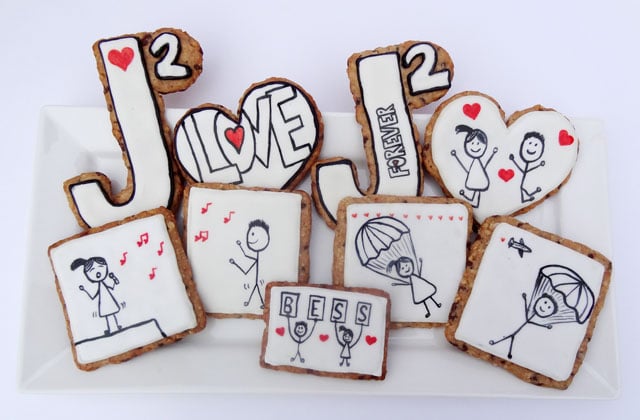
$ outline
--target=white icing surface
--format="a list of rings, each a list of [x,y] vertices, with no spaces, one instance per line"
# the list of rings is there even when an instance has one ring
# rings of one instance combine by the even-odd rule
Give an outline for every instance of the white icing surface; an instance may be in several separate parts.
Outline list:
[[[90,363],[114,356],[162,339],[161,329],[168,337],[197,326],[193,307],[186,293],[183,281],[165,223],[163,215],[157,214],[66,242],[51,250],[52,263],[58,279],[68,314],[70,327],[78,357],[79,363]],[[90,282],[82,267],[72,270],[70,265],[78,258],[88,259],[92,257],[105,258],[109,272],[115,275],[118,280],[117,285],[110,277],[101,282]],[[110,303],[109,294],[104,286],[108,286],[119,307],[116,317],[122,329],[118,331],[111,316],[108,320],[98,313]],[[111,322],[111,334],[105,334],[107,322]],[[101,287],[98,295],[92,300],[89,295],[96,295],[99,283]],[[140,236],[146,233],[147,242]]]
[[[186,231],[186,247],[199,293],[207,313],[252,314],[258,315],[262,313],[261,302],[266,284],[272,281],[298,282],[301,220],[301,195],[297,193],[264,191],[232,190],[222,190],[200,187],[190,187]],[[250,222],[257,219],[262,220],[269,226],[269,244],[257,254],[248,244],[247,232]],[[254,289],[258,275],[258,289]],[[238,264],[231,264],[231,258]]]
[[[157,113],[155,99],[148,81],[137,38],[126,37],[101,42],[100,47],[115,113],[125,142],[133,176],[134,190],[130,199],[125,204],[115,205],[108,201],[97,182],[82,183],[71,186],[70,190],[82,218],[88,226],[93,227],[130,216],[146,210],[163,206],[168,207],[172,198],[172,180],[167,152],[162,133],[162,123]],[[109,61],[109,53],[115,50],[122,54],[128,47],[134,52],[130,62],[124,68]]]
[[[526,309],[522,294],[526,293],[529,304],[540,269],[546,265],[557,264],[573,269],[584,280],[597,300],[600,290],[604,269],[602,265],[589,257],[564,246],[540,237],[522,229],[503,223],[496,227],[479,268],[472,291],[465,308],[458,328],[455,334],[456,338],[497,356],[506,359],[509,351],[509,340],[491,345],[490,340],[496,341],[512,333],[526,321]],[[528,322],[513,339],[512,362],[560,381],[568,379],[575,360],[576,354],[586,332],[588,321],[581,324],[577,322],[553,323],[551,329]],[[509,247],[510,238],[524,242],[531,251],[520,257],[517,248]],[[537,322],[545,325],[554,319],[533,318]]]
[[[417,155],[416,141],[413,137],[411,117],[405,100],[398,53],[388,53],[368,56],[358,60],[358,76],[362,94],[362,100],[371,131],[378,180],[373,192],[379,194],[408,195],[417,195],[420,188],[420,161]]]
[[[431,143],[433,160],[447,189],[455,198],[466,199],[474,206],[474,217],[479,222],[492,215],[508,215],[532,204],[532,201],[522,202],[521,185],[531,194],[539,187],[540,191],[533,194],[535,202],[556,188],[570,173],[577,159],[578,147],[578,138],[570,120],[555,111],[533,111],[522,116],[507,128],[495,103],[481,95],[465,95],[452,100],[441,111],[434,125]],[[523,137],[527,132],[537,132],[545,136],[544,151],[539,159],[530,163],[523,183],[523,171],[525,164],[520,154]],[[488,140],[485,151],[480,153],[480,157],[472,158],[465,149],[465,132],[455,133],[458,125],[465,125],[473,129],[480,129],[485,133]],[[464,113],[464,107],[477,103],[481,109],[475,118]],[[570,145],[560,145],[559,134],[564,129],[574,139]],[[468,199],[475,191],[479,196],[479,202]],[[457,156],[451,155],[454,150]]]
[[[446,322],[452,302],[465,269],[469,211],[463,204],[425,203],[358,203],[346,206],[346,221],[347,225],[345,239],[344,286],[374,287],[384,290],[390,294],[392,302],[391,315],[391,322]],[[358,254],[356,239],[359,229],[368,221],[391,215],[409,228],[409,233],[400,236],[389,242],[389,246],[398,250],[392,259],[385,258],[384,248],[380,243],[377,249],[381,252],[378,260],[383,261],[385,266],[400,255],[414,259],[422,259],[421,273],[417,278],[419,261],[414,266],[413,285],[392,286],[397,282],[396,270],[377,272],[362,264]],[[423,303],[415,303],[412,294],[413,287],[419,287],[423,282],[420,277],[433,284],[437,290],[433,297],[442,307],[437,307],[434,301],[427,300],[430,316],[425,318],[426,310]],[[413,246],[414,252],[403,246],[409,243]],[[378,238],[372,237],[367,240],[373,244]],[[390,226],[390,230],[396,230]]]
[[[354,373],[381,376],[385,352],[386,318],[387,298],[363,293],[304,286],[278,286],[272,288],[271,295],[266,348],[262,357],[266,363],[273,366],[292,366],[300,368],[339,373]],[[353,331],[353,339],[349,345],[345,345],[344,332],[339,329],[341,325]],[[298,321],[307,322],[306,334],[295,335],[295,326]],[[340,300],[345,300],[346,306],[333,307]],[[341,315],[338,323],[331,322],[335,315]],[[369,309],[358,305],[363,303],[371,305]],[[298,294],[296,305],[294,294]],[[289,318],[280,314],[290,314]],[[357,319],[364,320],[359,324]],[[314,303],[310,304],[310,296]]]

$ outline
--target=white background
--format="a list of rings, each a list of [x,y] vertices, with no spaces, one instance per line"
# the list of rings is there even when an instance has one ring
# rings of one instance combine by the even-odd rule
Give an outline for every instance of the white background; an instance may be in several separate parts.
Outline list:
[[[477,1],[392,1],[254,2],[152,2],[112,1],[103,3],[58,1],[42,2],[0,0],[0,75],[5,152],[1,154],[3,219],[8,228],[2,248],[3,284],[0,323],[3,336],[0,363],[0,418],[237,418],[241,417],[280,418],[408,418],[413,417],[448,418],[637,418],[639,413],[638,312],[639,278],[633,262],[638,259],[638,174],[631,171],[639,166],[640,144],[636,123],[638,119],[639,9],[632,1],[517,2]],[[168,107],[192,107],[208,101],[236,109],[240,94],[252,83],[274,75],[293,79],[313,95],[321,111],[354,111],[345,70],[347,58],[351,53],[410,40],[429,40],[446,48],[456,64],[451,94],[464,90],[478,90],[497,98],[507,114],[540,103],[572,117],[591,117],[604,120],[608,145],[609,178],[622,387],[620,399],[608,401],[424,398],[409,397],[377,398],[339,396],[219,395],[39,395],[18,393],[16,383],[23,287],[33,164],[39,109],[44,105],[105,106],[90,45],[99,38],[152,30],[165,26],[182,28],[199,40],[205,53],[204,73],[187,92],[164,96]],[[433,112],[434,104],[424,109]]]

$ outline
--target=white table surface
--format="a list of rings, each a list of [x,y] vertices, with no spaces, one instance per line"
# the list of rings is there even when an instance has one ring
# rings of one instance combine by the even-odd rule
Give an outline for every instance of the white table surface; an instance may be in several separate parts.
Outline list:
[[[112,1],[99,6],[89,2],[71,1],[37,2],[0,0],[0,44],[4,50],[0,60],[1,108],[6,152],[1,154],[3,217],[7,230],[1,254],[3,269],[3,302],[0,323],[4,342],[0,350],[0,418],[124,419],[189,417],[198,418],[381,418],[442,417],[459,418],[637,418],[639,412],[640,372],[637,353],[639,309],[635,299],[640,287],[633,261],[638,259],[638,175],[633,173],[640,151],[636,125],[638,114],[640,32],[637,22],[640,10],[633,2],[603,1],[562,2],[541,0],[524,5],[490,0],[449,2],[419,1],[374,1],[352,2],[326,0],[309,5],[298,1],[258,2],[138,2]],[[321,111],[352,112],[354,105],[347,85],[346,60],[351,53],[412,40],[430,40],[448,49],[456,67],[451,94],[465,90],[478,90],[497,98],[507,114],[540,103],[572,117],[595,118],[604,121],[608,146],[609,182],[621,382],[620,398],[606,401],[479,398],[254,395],[164,394],[43,394],[19,393],[16,383],[21,326],[29,212],[38,115],[43,105],[105,106],[91,50],[92,43],[100,38],[157,29],[166,26],[182,28],[199,40],[205,53],[204,72],[194,86],[185,92],[164,96],[168,108],[189,108],[209,101],[235,109],[240,95],[251,83],[276,75],[294,80],[313,95]],[[436,108],[432,103],[423,110],[430,113]]]

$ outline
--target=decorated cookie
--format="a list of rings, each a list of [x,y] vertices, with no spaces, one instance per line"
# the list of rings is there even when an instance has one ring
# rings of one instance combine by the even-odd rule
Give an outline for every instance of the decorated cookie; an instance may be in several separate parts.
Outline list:
[[[270,283],[267,288],[267,306],[264,317],[266,322],[262,343],[261,366],[277,370],[354,379],[385,379],[390,300],[387,294],[377,289],[342,288],[324,285],[304,286],[281,283]]]
[[[333,275],[334,284],[352,287],[369,287],[378,288],[388,292],[392,300],[391,322],[393,327],[425,327],[440,326],[447,322],[451,306],[466,266],[467,244],[472,225],[470,205],[455,199],[416,197],[370,196],[362,198],[347,198],[342,200],[339,206],[334,248]]]
[[[56,287],[63,309],[75,364],[82,370],[92,370],[109,363],[119,363],[163,345],[171,343],[203,329],[206,324],[206,317],[191,276],[189,264],[183,249],[172,213],[163,208],[142,213],[121,221],[94,228],[53,244],[49,249],[49,256],[55,275]]]
[[[323,138],[323,125],[321,115],[312,97],[294,82],[281,78],[271,78],[253,85],[242,96],[237,114],[219,105],[206,104],[190,110],[180,119],[175,128],[175,140],[176,154],[186,178],[192,183],[228,183],[251,187],[293,189],[308,172],[311,165],[318,158]]]
[[[438,182],[447,195],[467,201],[472,206],[476,221],[480,223],[487,217],[495,215],[514,215],[526,212],[559,190],[560,186],[567,181],[576,161],[578,152],[578,139],[573,126],[567,118],[555,111],[538,105],[515,113],[505,122],[503,111],[493,98],[477,92],[463,92],[442,103],[437,109],[428,124],[425,135],[424,163],[426,169]]]
[[[542,231],[509,217],[492,217],[480,226],[479,237],[470,250],[470,263],[462,282],[446,328],[446,337],[451,343],[470,354],[502,367],[524,380],[534,384],[563,389],[568,387],[582,363],[609,285],[612,268],[611,262],[601,254],[585,246]]]
[[[175,29],[161,29],[152,33],[141,33],[96,41],[93,47],[113,127],[113,133],[121,148],[124,162],[128,173],[126,186],[119,192],[113,191],[109,177],[100,173],[85,173],[66,181],[64,185],[71,209],[82,227],[94,227],[161,206],[175,210],[179,204],[181,188],[180,180],[172,162],[170,129],[164,118],[164,106],[161,94],[184,90],[194,82],[202,71],[202,52],[198,43],[185,32]]]
[[[311,199],[304,191],[289,192],[254,188],[250,189],[226,184],[195,184],[186,189],[184,205],[184,229],[186,246],[196,282],[207,313],[217,317],[240,317],[257,318],[262,316],[264,305],[264,290],[268,283],[276,280],[281,281],[307,283],[309,275],[309,244],[311,232]]]
[[[442,47],[429,42],[409,41],[401,44],[354,54],[348,59],[348,73],[351,89],[356,105],[356,119],[362,127],[363,142],[369,169],[370,185],[365,194],[360,191],[354,164],[340,157],[317,162],[312,171],[312,194],[319,213],[331,228],[336,227],[338,202],[345,197],[378,194],[413,196],[421,195],[423,187],[423,177],[420,162],[420,145],[417,128],[412,120],[411,111],[439,99],[449,90],[453,76],[453,64],[449,55]]]

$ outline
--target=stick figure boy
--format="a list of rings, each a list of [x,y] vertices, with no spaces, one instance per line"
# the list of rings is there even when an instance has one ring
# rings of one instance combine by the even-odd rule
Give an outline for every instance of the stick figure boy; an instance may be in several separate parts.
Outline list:
[[[264,251],[268,246],[270,241],[269,226],[264,220],[257,219],[249,222],[246,238],[246,245],[249,250],[255,253],[255,257],[246,253],[239,239],[236,243],[246,258],[252,261],[251,265],[245,270],[232,258],[228,261],[237,267],[242,273],[246,275],[255,267],[255,282],[248,299],[244,302],[244,306],[248,306],[255,292],[257,292],[261,302],[260,308],[264,309],[264,300],[259,287],[260,280],[259,276],[260,252]]]
[[[515,165],[522,174],[521,185],[520,183],[521,193],[521,202],[523,203],[534,200],[534,195],[540,192],[541,188],[539,186],[530,193],[525,186],[525,181],[528,173],[537,168],[545,165],[545,161],[543,160],[536,164],[541,158],[544,152],[545,139],[544,139],[543,135],[537,132],[527,132],[524,136],[520,148],[519,154],[523,164],[522,168],[516,161],[514,155],[510,153],[509,158]]]

